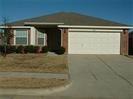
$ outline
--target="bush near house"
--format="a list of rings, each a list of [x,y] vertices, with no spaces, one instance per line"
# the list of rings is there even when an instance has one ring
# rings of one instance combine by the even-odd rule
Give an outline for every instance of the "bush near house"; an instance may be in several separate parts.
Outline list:
[[[32,45],[28,45],[30,46],[25,46],[24,48],[24,52],[27,53],[34,53],[34,48],[36,48]]]
[[[16,53],[23,53],[21,54],[25,53],[24,50],[24,46],[20,45],[21,46],[17,46],[16,51]]]
[[[23,54],[26,53],[24,54],[29,53],[47,53],[49,50],[47,46],[35,46],[31,45],[25,46],[21,45],[17,46],[12,45],[8,45],[7,47],[6,45],[6,52],[7,54],[14,53],[19,53]],[[63,47],[59,47],[58,49],[54,51],[56,54],[61,55],[65,53],[65,48]],[[0,45],[0,53],[4,53],[5,49],[4,51],[4,46],[2,45]]]
[[[6,47],[6,53],[8,54],[17,52],[16,51],[16,46],[14,46],[6,45],[8,46],[0,45],[0,53],[4,53],[5,52],[5,48],[3,47]]]
[[[41,53],[42,49],[41,46],[34,46],[34,53]]]
[[[48,47],[46,46],[35,46],[31,45],[25,46],[21,45],[17,46],[12,45],[8,45],[7,47],[6,45],[6,52],[7,54],[14,53],[19,53],[23,54],[26,53],[24,54],[29,53],[47,53],[48,51]],[[2,45],[0,45],[0,53],[4,53],[5,49],[4,51],[4,46]]]
[[[47,53],[49,50],[47,46],[43,46],[42,49],[41,53],[42,52],[43,53]]]
[[[57,54],[61,55],[65,53],[65,48],[63,47],[58,48],[55,52]]]
[[[7,52],[8,54],[13,53],[17,52],[16,51],[16,46],[12,46],[8,45],[7,48]]]
[[[0,53],[3,53],[4,51],[4,46],[2,45],[0,45]]]

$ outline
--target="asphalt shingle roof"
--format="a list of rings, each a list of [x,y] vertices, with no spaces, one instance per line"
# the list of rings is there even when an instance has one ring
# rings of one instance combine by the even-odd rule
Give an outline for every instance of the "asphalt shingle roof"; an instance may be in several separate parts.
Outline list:
[[[20,21],[12,22],[11,25],[20,26],[24,25],[24,22],[44,22],[49,23],[47,22],[54,23],[64,23],[64,25],[76,25],[91,26],[125,26],[125,24],[123,24],[107,20],[91,16],[83,15],[78,13],[70,12],[58,12],[60,13],[49,14],[51,15],[46,15],[42,16],[29,19],[21,20]]]

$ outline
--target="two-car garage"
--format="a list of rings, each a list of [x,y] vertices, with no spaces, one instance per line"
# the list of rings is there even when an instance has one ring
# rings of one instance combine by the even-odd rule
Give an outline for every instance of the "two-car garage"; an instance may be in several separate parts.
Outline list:
[[[71,54],[120,54],[120,31],[115,31],[103,30],[105,31],[99,30],[94,30],[78,29],[69,29],[68,36],[68,53]]]

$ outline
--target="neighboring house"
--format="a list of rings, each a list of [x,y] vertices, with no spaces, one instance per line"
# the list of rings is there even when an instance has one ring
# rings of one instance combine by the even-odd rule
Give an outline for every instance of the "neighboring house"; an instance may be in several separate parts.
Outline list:
[[[133,31],[129,33],[129,54],[132,55],[133,55]]]
[[[128,53],[128,29],[131,28],[126,25],[106,20],[90,16],[82,15],[77,13],[67,12],[59,12],[61,13],[56,13],[48,15],[38,17],[34,18],[17,21],[10,24],[12,27],[14,34],[14,38],[11,40],[13,45],[46,45],[52,51],[53,51],[59,48],[58,47],[62,46],[66,48],[66,53],[71,54],[118,54],[127,55]]]

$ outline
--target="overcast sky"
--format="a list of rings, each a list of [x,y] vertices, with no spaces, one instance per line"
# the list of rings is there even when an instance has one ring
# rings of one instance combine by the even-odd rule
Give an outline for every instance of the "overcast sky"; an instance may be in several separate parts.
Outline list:
[[[79,13],[88,15],[102,18],[110,20],[127,24],[132,25],[133,25],[133,0],[0,0],[0,20],[2,20],[2,17],[8,17],[9,20],[12,21],[28,18],[30,18],[34,17],[48,14],[62,11],[73,12],[77,12]]]

